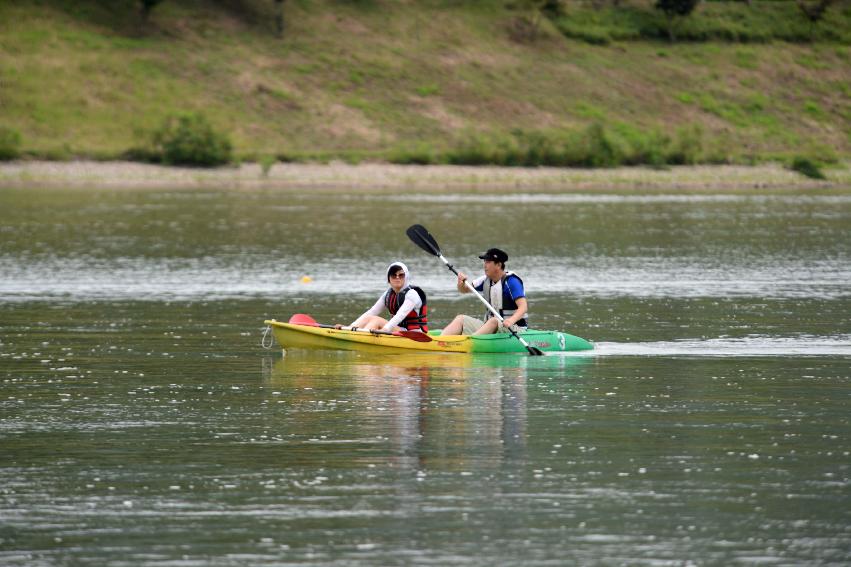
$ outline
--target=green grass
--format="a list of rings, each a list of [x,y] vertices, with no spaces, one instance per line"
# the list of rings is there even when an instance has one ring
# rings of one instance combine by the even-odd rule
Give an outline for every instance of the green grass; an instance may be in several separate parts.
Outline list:
[[[506,31],[516,13],[497,0],[392,2],[295,1],[285,3],[286,37],[275,39],[269,0],[163,2],[154,11],[148,28],[141,27],[133,0],[36,0],[25,3],[0,2],[0,126],[20,134],[19,150],[24,154],[63,160],[74,156],[119,157],[139,146],[169,115],[202,111],[216,131],[227,133],[239,158],[387,160],[403,163],[503,163],[509,165],[604,165],[615,163],[661,165],[691,161],[748,163],[755,160],[826,154],[841,157],[851,153],[848,65],[848,8],[832,7],[830,24],[816,26],[812,36],[802,37],[793,2],[705,3],[677,32],[682,41],[670,45],[658,15],[644,3],[624,3],[622,10],[598,9],[570,3],[565,17],[544,21],[537,42],[515,43]]]

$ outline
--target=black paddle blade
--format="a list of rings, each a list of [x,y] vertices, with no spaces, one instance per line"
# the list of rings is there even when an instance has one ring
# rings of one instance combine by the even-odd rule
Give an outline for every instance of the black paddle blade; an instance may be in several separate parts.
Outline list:
[[[542,356],[545,354],[540,349],[536,347],[529,344],[523,339],[515,332],[509,328],[511,335],[519,341],[526,349],[531,356]]]
[[[416,224],[408,228],[406,232],[407,236],[418,246],[425,251],[435,256],[440,256],[440,249],[436,241],[424,226]]]

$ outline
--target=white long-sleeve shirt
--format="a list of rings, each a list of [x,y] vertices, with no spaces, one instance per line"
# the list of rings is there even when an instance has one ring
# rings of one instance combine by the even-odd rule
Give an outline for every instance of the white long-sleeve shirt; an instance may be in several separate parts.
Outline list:
[[[422,300],[419,294],[414,289],[409,289],[406,295],[405,300],[396,313],[381,330],[390,331],[395,327],[413,310],[419,311],[422,306]],[[355,326],[355,323],[366,316],[377,315],[382,314],[385,308],[385,298],[389,290],[386,290],[379,298],[374,305],[360,316],[351,326]]]

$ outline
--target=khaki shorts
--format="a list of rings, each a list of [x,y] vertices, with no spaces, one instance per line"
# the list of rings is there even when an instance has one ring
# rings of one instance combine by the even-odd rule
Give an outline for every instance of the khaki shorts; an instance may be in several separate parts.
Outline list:
[[[485,322],[479,319],[465,315],[463,321],[462,335],[472,335],[483,326]],[[496,333],[509,333],[509,330],[500,322]],[[516,327],[516,332],[522,332],[526,330],[524,327]]]

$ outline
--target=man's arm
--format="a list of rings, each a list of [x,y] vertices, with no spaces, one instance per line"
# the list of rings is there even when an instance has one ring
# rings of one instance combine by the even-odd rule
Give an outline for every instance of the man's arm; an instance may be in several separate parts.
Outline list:
[[[468,293],[471,291],[467,287],[465,283],[469,277],[462,272],[459,272],[458,277],[457,284],[457,288],[460,293]],[[474,289],[481,291],[483,288],[483,283],[486,276],[482,276],[470,282]]]
[[[513,325],[518,321],[524,318],[528,310],[528,303],[525,297],[522,297],[515,300],[516,305],[517,303],[517,308],[514,314],[504,320],[504,326],[509,327]]]

